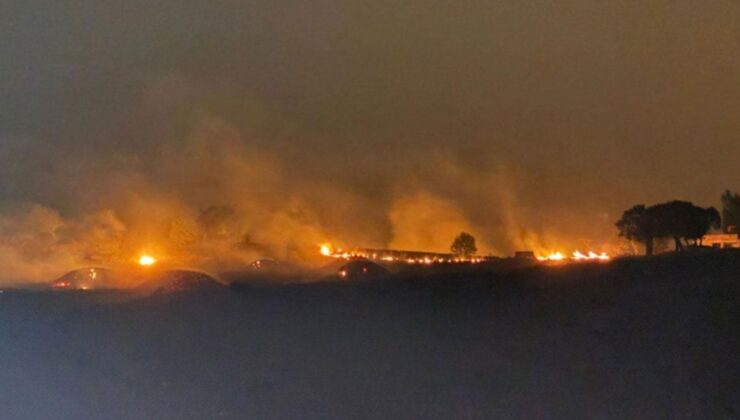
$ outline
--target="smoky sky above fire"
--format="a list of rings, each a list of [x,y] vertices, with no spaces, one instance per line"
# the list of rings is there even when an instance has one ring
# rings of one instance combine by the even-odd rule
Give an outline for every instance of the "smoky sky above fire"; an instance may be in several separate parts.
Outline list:
[[[309,259],[317,243],[329,240],[344,246],[391,247],[445,251],[455,234],[463,230],[475,233],[483,253],[506,255],[518,249],[616,248],[615,219],[630,205],[682,198],[703,205],[716,205],[723,189],[740,189],[740,5],[734,2],[454,1],[190,1],[51,1],[10,2],[0,5],[0,230],[2,251],[0,277],[39,277],[98,258],[123,259],[146,247],[182,259],[198,256],[212,264],[236,264],[260,256],[300,261]]]

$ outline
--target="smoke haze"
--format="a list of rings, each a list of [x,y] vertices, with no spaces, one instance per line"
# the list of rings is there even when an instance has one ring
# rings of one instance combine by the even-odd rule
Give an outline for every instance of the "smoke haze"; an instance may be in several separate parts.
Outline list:
[[[154,252],[177,263],[220,268],[237,267],[260,256],[311,264],[319,244],[328,240],[340,246],[397,247],[443,252],[462,229],[476,235],[481,253],[508,254],[518,249],[616,248],[614,222],[625,208],[637,203],[685,198],[701,205],[717,205],[719,193],[740,179],[740,83],[740,6],[734,3],[652,2],[647,3],[434,1],[386,2],[260,0],[253,2],[32,1],[0,5],[0,162],[0,279],[41,281],[83,264],[124,264],[142,252]]]

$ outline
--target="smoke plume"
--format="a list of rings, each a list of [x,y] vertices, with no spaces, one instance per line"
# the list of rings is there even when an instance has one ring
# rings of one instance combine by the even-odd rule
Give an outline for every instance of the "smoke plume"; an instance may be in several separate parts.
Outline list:
[[[45,280],[82,265],[126,265],[143,252],[154,253],[169,264],[219,270],[242,266],[255,258],[272,258],[309,265],[318,264],[316,248],[326,241],[341,247],[397,247],[445,252],[460,230],[475,234],[481,254],[509,255],[516,250],[612,250],[618,246],[613,225],[623,210],[637,203],[684,199],[708,207],[740,176],[738,131],[739,7],[726,3],[675,6],[667,3],[519,2],[462,2],[424,1],[388,2],[261,0],[247,2],[43,0],[0,5],[1,64],[0,73],[0,277],[6,281]]]

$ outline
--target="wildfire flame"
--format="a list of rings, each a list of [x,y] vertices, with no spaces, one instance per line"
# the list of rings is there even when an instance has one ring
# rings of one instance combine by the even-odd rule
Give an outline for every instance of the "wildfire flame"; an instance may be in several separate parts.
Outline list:
[[[611,258],[606,252],[598,253],[591,251],[585,254],[577,250],[575,250],[569,259],[575,261],[607,261]],[[554,252],[544,256],[539,256],[536,258],[540,261],[563,261],[567,259],[563,253],[559,252]]]
[[[138,261],[139,265],[144,266],[150,266],[154,265],[157,261],[154,257],[147,255],[141,255]]]
[[[325,243],[319,246],[319,251],[321,255],[328,257],[347,260],[357,258],[387,262],[397,262],[409,264],[422,264],[426,265],[460,263],[482,263],[486,258],[473,256],[472,257],[454,256],[450,254],[428,254],[426,255],[422,252],[410,253],[416,255],[407,256],[405,251],[372,250],[362,249],[357,249],[345,250],[335,247],[329,243]],[[396,255],[387,255],[386,252],[396,252]]]
[[[349,252],[338,249],[328,243],[325,243],[320,246],[320,251],[321,255],[334,258],[343,259],[349,259],[355,257],[367,257],[366,255],[361,253]]]
[[[479,263],[486,260],[480,257],[467,257],[455,256],[448,254],[443,254],[423,255],[423,253],[415,253],[415,255],[407,255],[402,251],[390,251],[399,253],[395,255],[383,255],[385,251],[354,249],[348,251],[337,248],[327,242],[319,246],[320,254],[327,257],[342,259],[362,258],[387,262],[400,262],[408,264],[422,264],[426,265],[452,263]],[[605,252],[598,253],[591,251],[584,253],[576,250],[569,256],[563,252],[557,251],[535,257],[540,261],[556,263],[590,261],[608,261],[612,258]]]
[[[538,260],[543,261],[561,261],[565,259],[565,257],[562,253],[558,252],[553,252],[546,256],[543,256],[537,257]]]
[[[573,254],[573,260],[595,260],[606,261],[610,259],[609,255],[603,251],[601,254],[594,253],[596,252],[589,251],[588,254],[584,254],[576,250]]]

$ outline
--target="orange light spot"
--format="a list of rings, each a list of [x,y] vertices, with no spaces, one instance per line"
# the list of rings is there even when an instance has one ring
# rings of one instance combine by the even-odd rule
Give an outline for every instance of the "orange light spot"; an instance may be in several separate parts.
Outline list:
[[[320,253],[325,256],[332,256],[334,252],[333,253],[333,248],[330,244],[326,243],[320,246]]]
[[[154,257],[147,255],[143,255],[139,258],[138,263],[142,266],[150,266],[154,265],[157,261]]]

